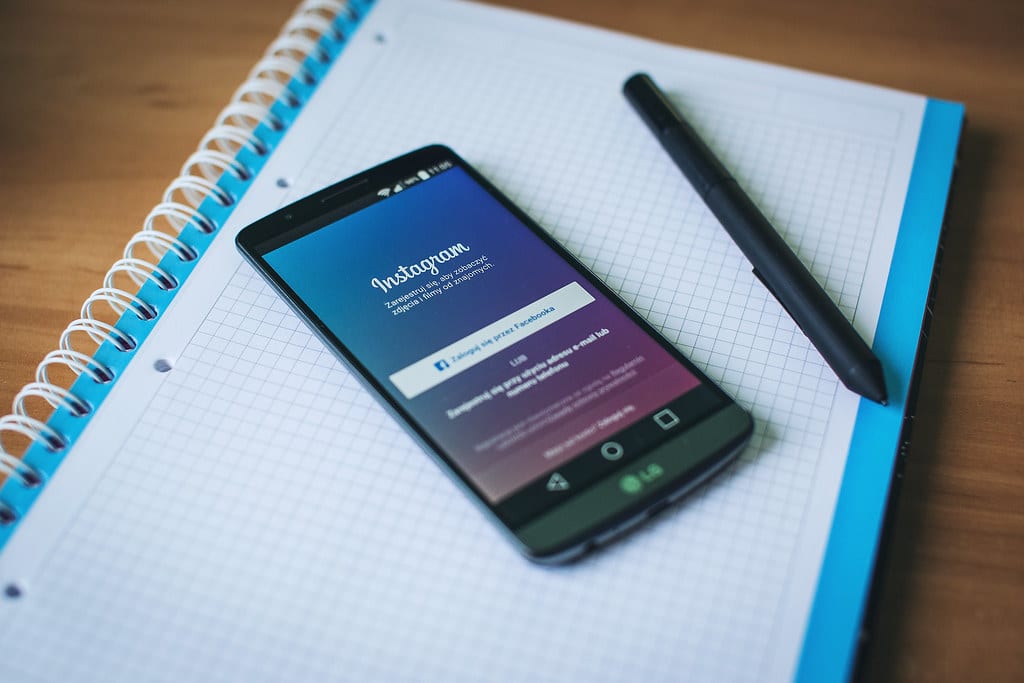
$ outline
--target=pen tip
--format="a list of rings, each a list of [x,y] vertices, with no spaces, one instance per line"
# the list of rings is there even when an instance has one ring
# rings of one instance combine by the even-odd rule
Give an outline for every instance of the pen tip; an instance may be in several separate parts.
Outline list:
[[[850,367],[841,379],[846,386],[856,393],[883,406],[888,406],[888,393],[885,385],[884,376],[881,365],[877,359],[872,358],[870,362],[866,362]]]

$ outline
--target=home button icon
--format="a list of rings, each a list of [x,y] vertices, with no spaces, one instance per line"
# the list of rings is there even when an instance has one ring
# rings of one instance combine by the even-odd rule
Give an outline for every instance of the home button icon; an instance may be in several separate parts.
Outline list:
[[[606,460],[615,461],[621,459],[625,451],[621,444],[613,441],[610,441],[603,444],[600,449],[601,454]]]

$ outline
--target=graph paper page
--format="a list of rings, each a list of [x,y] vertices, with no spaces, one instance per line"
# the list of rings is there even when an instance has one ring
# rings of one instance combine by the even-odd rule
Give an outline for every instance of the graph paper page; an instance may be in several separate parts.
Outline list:
[[[0,679],[13,681],[546,680],[784,681],[794,674],[858,404],[752,272],[751,268],[623,99],[620,86],[633,71],[647,71],[668,91],[866,338],[874,334],[923,111],[923,98],[481,7],[447,3],[385,2],[374,8],[133,361],[0,558],[0,581],[22,585],[23,597],[0,602]],[[453,147],[555,236],[755,416],[755,437],[733,468],[625,539],[570,566],[548,569],[525,561],[239,257],[231,241],[239,228],[285,203],[396,155],[436,141]],[[169,373],[152,369],[157,358],[174,361]]]

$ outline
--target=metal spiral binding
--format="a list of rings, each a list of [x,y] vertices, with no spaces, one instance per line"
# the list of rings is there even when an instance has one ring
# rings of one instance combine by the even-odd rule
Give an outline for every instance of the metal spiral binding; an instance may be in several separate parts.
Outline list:
[[[90,405],[79,398],[63,387],[49,383],[41,382],[33,382],[24,386],[14,399],[14,413],[28,416],[28,410],[25,404],[28,398],[37,397],[44,399],[52,408],[62,407],[79,416],[83,415],[91,411]]]
[[[72,339],[83,334],[95,345],[94,354],[107,343],[120,352],[130,353],[138,346],[135,337],[97,317],[96,305],[106,305],[119,319],[130,310],[141,321],[153,321],[161,315],[157,306],[116,285],[117,276],[125,276],[140,289],[149,282],[166,291],[179,287],[178,279],[158,265],[169,252],[185,263],[198,259],[201,250],[181,237],[189,225],[203,235],[215,232],[220,226],[199,208],[208,198],[227,208],[238,200],[218,182],[228,175],[241,182],[250,182],[256,172],[237,157],[244,150],[263,158],[271,148],[255,131],[262,124],[274,131],[283,130],[287,123],[270,110],[276,101],[294,109],[302,104],[299,95],[288,87],[293,78],[305,85],[315,85],[315,75],[303,65],[309,57],[326,64],[331,58],[320,42],[324,36],[340,42],[344,37],[334,22],[338,16],[356,19],[354,11],[340,0],[304,0],[225,107],[163,195],[163,200],[151,209],[140,230],[125,245],[124,257],[111,265],[101,286],[82,305],[81,317],[70,323],[61,335],[58,349],[47,354],[36,368],[36,380],[24,386],[13,401],[13,413],[0,417],[0,435],[14,432],[42,445],[49,454],[66,452],[72,441],[44,420],[29,414],[29,399],[41,399],[50,411],[63,410],[75,418],[91,414],[95,408],[84,398],[51,379],[50,372],[55,365],[69,369],[77,379],[84,375],[97,385],[113,382],[115,369],[73,346]],[[43,471],[6,450],[0,438],[0,482],[16,482],[26,489],[37,489],[46,482]],[[18,521],[21,512],[8,501],[0,500],[0,527],[8,527]],[[135,251],[144,244],[153,260],[141,256]]]
[[[112,381],[114,377],[114,371],[107,366],[97,361],[91,356],[74,350],[62,348],[49,352],[37,367],[36,374],[37,382],[58,386],[51,381],[48,375],[49,367],[58,364],[69,367],[77,377],[85,373],[95,384],[106,384]]]

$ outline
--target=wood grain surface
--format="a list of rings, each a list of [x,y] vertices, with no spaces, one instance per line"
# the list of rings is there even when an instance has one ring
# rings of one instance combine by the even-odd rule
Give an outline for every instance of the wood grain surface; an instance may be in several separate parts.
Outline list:
[[[507,4],[665,41],[813,70],[965,102],[968,118],[910,455],[879,577],[880,591],[860,675],[870,681],[1024,681],[1024,365],[1024,240],[1024,4],[1018,1],[966,3],[958,0],[829,3],[794,0],[763,2],[732,0],[507,0]],[[0,25],[0,69],[6,82],[0,118],[0,406],[7,406],[103,276],[179,168],[293,8],[288,0],[151,1],[129,0],[5,0]],[[15,451],[23,445],[5,435],[4,444]]]

